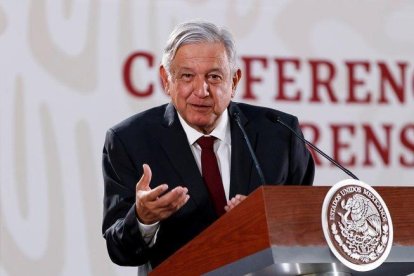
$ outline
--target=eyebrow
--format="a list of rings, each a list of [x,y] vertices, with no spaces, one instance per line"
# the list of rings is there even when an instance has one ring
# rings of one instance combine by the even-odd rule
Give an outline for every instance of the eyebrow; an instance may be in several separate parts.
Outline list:
[[[207,73],[218,72],[222,73],[224,72],[220,69],[218,68],[214,68],[212,69]]]
[[[195,71],[194,69],[187,67],[181,67],[181,68],[177,70],[173,70],[176,72],[189,71]],[[223,71],[219,68],[212,68],[211,70],[207,71],[206,75],[207,74],[214,72],[218,72],[223,73]]]

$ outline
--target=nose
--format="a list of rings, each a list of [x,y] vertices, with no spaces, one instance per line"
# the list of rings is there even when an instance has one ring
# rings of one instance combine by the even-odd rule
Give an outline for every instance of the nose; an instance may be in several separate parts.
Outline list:
[[[194,79],[193,86],[193,94],[201,98],[204,98],[209,96],[209,86],[204,77],[198,77]]]

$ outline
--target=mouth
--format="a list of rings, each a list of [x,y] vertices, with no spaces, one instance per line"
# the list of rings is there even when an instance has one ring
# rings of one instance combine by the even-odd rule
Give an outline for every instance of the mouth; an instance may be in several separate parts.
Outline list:
[[[212,108],[212,106],[207,104],[189,104],[191,107],[192,108],[195,110],[200,111],[204,111],[208,110]]]

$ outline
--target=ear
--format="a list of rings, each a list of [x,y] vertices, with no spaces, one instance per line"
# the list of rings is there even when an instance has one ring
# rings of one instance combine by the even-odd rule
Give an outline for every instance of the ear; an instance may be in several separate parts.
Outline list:
[[[164,92],[165,90],[166,94],[170,95],[169,90],[169,85],[168,74],[166,70],[163,65],[160,65],[159,72],[163,87],[164,87]]]
[[[240,69],[237,69],[237,70],[234,74],[232,78],[232,95],[231,93],[232,99],[235,95],[236,89],[239,82],[242,76],[242,73]]]

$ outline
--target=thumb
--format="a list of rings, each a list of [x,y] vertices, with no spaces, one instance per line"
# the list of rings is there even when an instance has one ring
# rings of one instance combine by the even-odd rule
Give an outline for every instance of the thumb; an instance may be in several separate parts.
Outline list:
[[[150,168],[147,164],[143,164],[143,174],[141,178],[138,182],[136,186],[136,191],[141,190],[150,190],[149,185],[152,178],[152,172]]]

